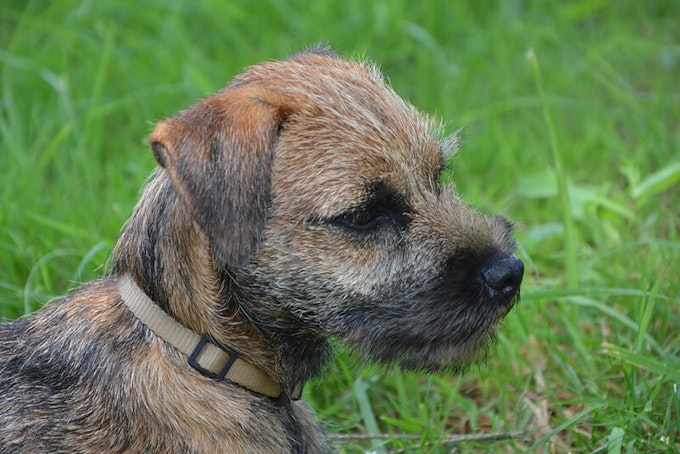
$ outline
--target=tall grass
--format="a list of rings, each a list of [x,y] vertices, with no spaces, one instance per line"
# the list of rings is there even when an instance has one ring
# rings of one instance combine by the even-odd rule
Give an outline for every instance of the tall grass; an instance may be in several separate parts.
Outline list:
[[[449,174],[466,200],[486,210],[503,213],[517,221],[521,255],[527,265],[522,302],[507,318],[495,353],[465,376],[423,375],[356,364],[351,355],[341,351],[324,376],[306,389],[305,395],[347,452],[373,451],[448,452],[454,440],[461,451],[675,452],[680,449],[680,233],[680,3],[624,0],[611,4],[594,0],[532,2],[506,1],[457,2],[352,0],[317,2],[265,0],[259,2],[158,0],[134,2],[8,0],[0,3],[0,318],[14,319],[104,271],[108,254],[154,162],[145,140],[155,121],[216,90],[243,67],[265,59],[278,59],[314,43],[328,43],[345,55],[371,58],[380,64],[396,90],[419,108],[445,119],[451,132],[462,128],[465,143]],[[496,436],[469,440],[453,439],[463,434]],[[524,59],[530,48],[541,63]]]

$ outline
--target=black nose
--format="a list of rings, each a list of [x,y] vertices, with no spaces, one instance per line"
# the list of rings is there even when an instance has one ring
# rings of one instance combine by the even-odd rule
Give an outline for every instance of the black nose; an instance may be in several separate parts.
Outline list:
[[[493,301],[499,304],[508,304],[518,292],[523,276],[524,270],[524,266],[522,261],[514,255],[510,255],[493,261],[482,271],[482,276],[484,283],[490,290]]]

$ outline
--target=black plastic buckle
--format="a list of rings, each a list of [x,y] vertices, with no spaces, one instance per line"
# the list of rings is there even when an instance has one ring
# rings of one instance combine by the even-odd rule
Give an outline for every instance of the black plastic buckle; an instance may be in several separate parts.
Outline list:
[[[212,339],[209,335],[203,335],[191,354],[188,359],[188,363],[202,374],[210,378],[217,380],[223,380],[235,361],[238,357],[238,353]],[[197,358],[203,349],[206,343],[214,345],[227,354],[229,359],[221,370],[216,373],[209,370],[200,365]]]

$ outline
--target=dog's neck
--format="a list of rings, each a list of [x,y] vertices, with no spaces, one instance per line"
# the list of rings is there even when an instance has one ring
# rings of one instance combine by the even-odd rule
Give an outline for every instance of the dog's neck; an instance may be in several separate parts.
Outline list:
[[[239,358],[239,354],[232,349],[215,341],[208,335],[201,336],[190,329],[185,327],[165,312],[148,297],[128,274],[119,277],[118,287],[122,302],[150,331],[187,357],[187,364],[202,374],[217,381],[228,380],[253,392],[278,400],[284,395],[295,400],[300,398],[304,382],[297,382],[293,388],[287,388],[284,384],[276,382],[263,370]]]
[[[275,381],[290,389],[319,371],[323,356],[316,353],[283,350],[295,344],[281,340],[277,330],[266,331],[267,322],[260,323],[244,310],[244,301],[249,295],[239,295],[240,290],[226,271],[218,272],[213,262],[209,245],[206,238],[180,204],[167,180],[160,175],[149,182],[140,202],[128,222],[114,251],[112,273],[119,275],[128,274],[153,301],[182,325],[201,335],[207,334],[218,343],[227,346],[237,352],[242,359],[266,372]]]

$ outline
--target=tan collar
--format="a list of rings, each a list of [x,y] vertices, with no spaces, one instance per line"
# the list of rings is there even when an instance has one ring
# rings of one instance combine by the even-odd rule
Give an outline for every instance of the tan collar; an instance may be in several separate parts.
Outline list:
[[[282,385],[276,382],[260,368],[239,358],[238,353],[214,340],[208,335],[201,336],[178,322],[153,302],[133,280],[127,273],[119,279],[118,287],[122,300],[136,317],[158,336],[188,357],[188,364],[206,376],[219,381],[226,379],[256,393],[275,398],[280,397],[283,391]],[[295,400],[300,399],[303,383],[299,382],[291,393],[291,398]]]

